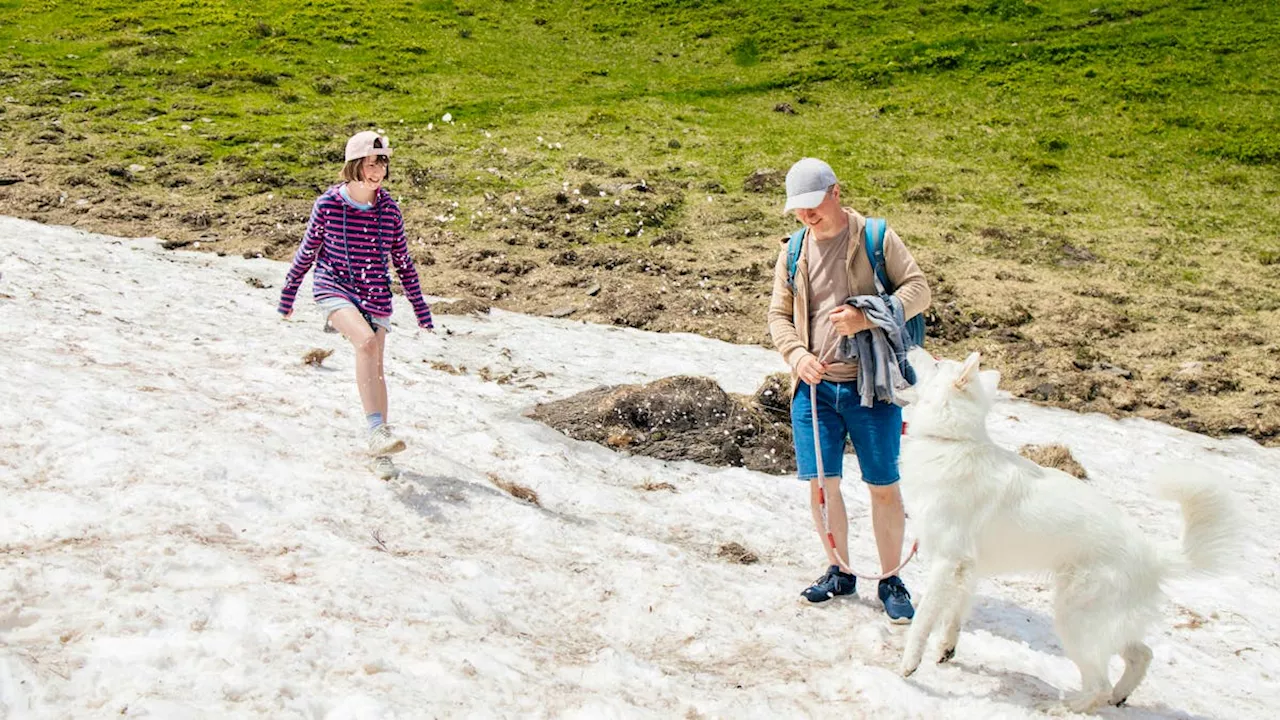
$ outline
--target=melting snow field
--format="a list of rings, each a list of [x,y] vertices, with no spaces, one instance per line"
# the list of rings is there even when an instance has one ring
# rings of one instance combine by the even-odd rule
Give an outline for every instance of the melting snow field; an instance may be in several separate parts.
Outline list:
[[[197,718],[658,717],[1023,718],[1079,683],[1052,630],[1051,599],[1041,577],[984,580],[953,664],[925,666],[909,680],[896,673],[905,628],[888,625],[867,582],[855,598],[802,608],[797,593],[825,569],[802,484],[788,477],[630,456],[572,440],[521,415],[531,405],[597,386],[697,373],[743,394],[783,366],[775,352],[685,335],[665,335],[494,311],[489,317],[442,316],[436,335],[415,330],[407,304],[400,304],[387,356],[392,421],[409,441],[399,481],[382,483],[367,470],[350,350],[304,299],[290,322],[274,313],[284,264],[159,249],[157,241],[119,239],[0,217],[0,718]],[[1280,712],[1280,452],[1242,439],[1216,440],[1140,420],[1118,421],[1003,400],[990,429],[1005,446],[1062,441],[1098,485],[1155,538],[1173,543],[1181,527],[1178,509],[1147,494],[1147,467],[1168,458],[1207,463],[1239,493],[1249,538],[1239,575],[1173,584],[1163,621],[1149,636],[1156,660],[1128,706],[1101,711],[1108,718],[1271,718]],[[865,493],[850,492],[854,565],[875,566]],[[518,500],[494,486],[495,478],[534,488],[543,507]],[[754,565],[733,564],[716,551],[737,541],[761,557]],[[300,362],[311,348],[336,349],[320,369]],[[909,587],[920,588],[925,566],[916,561],[903,573]]]

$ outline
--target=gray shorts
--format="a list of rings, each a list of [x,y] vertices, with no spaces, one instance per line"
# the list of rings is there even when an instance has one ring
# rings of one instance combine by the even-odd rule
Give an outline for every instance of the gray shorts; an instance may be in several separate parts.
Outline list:
[[[317,305],[321,310],[326,319],[326,329],[329,325],[327,320],[334,311],[347,308],[358,311],[370,325],[372,330],[382,329],[389,333],[391,329],[390,317],[384,317],[371,315],[363,311],[347,299],[338,297],[329,297],[316,300]]]

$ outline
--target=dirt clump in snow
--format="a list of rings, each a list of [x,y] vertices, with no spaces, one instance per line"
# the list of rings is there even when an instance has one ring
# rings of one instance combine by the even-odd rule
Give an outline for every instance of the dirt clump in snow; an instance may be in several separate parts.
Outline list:
[[[616,449],[666,460],[691,460],[713,466],[738,466],[774,474],[786,474],[795,470],[790,425],[760,406],[753,397],[732,395],[708,378],[677,375],[644,385],[601,386],[558,401],[539,404],[528,415],[575,439],[595,442]]]

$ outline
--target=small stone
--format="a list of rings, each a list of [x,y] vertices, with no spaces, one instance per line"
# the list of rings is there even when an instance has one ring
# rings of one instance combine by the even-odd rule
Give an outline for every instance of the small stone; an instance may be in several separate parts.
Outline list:
[[[1098,367],[1100,371],[1125,379],[1133,379],[1133,374],[1131,370],[1118,366],[1103,362]]]
[[[587,289],[586,294],[589,296],[594,296],[600,293],[602,289],[599,283],[594,283]]]
[[[562,318],[567,317],[576,312],[576,308],[567,306],[565,307],[561,307],[551,311],[548,316],[555,318]]]
[[[1203,363],[1198,361],[1188,361],[1180,364],[1178,374],[1181,375],[1189,375],[1199,373],[1203,368]]]
[[[1041,384],[1034,389],[1033,394],[1037,399],[1044,400],[1051,400],[1057,398],[1059,394],[1059,387],[1053,383],[1046,382]]]

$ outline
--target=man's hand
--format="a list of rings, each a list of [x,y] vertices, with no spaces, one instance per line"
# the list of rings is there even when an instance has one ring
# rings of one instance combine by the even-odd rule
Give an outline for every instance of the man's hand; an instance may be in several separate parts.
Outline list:
[[[863,330],[870,329],[873,325],[866,318],[863,312],[846,304],[842,304],[830,312],[829,319],[839,334],[846,336],[851,336]]]
[[[804,356],[797,365],[797,372],[801,380],[811,385],[816,385],[821,381],[823,373],[827,370],[828,364],[819,361],[816,356],[810,354]]]

